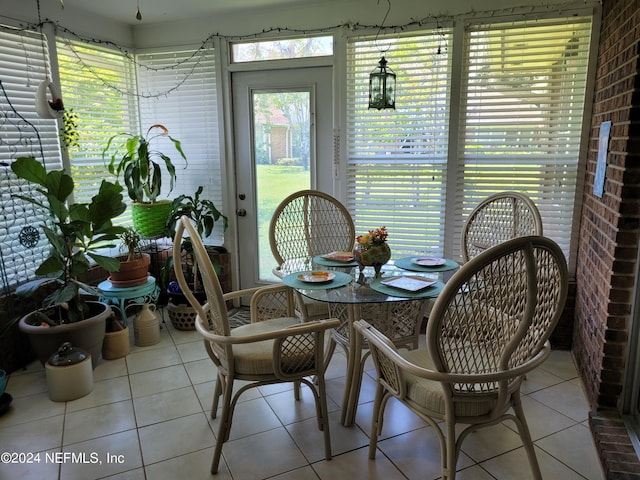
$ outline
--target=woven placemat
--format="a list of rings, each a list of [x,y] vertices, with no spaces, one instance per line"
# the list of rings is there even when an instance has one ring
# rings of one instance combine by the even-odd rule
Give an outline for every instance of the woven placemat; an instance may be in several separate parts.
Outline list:
[[[288,275],[283,278],[283,283],[293,288],[310,290],[313,289],[318,290],[335,288],[345,286],[353,281],[353,277],[349,274],[337,271],[332,271],[330,272],[336,276],[332,280],[324,282],[319,282],[315,283],[311,282],[305,282],[298,279],[298,275],[310,272],[296,272]]]

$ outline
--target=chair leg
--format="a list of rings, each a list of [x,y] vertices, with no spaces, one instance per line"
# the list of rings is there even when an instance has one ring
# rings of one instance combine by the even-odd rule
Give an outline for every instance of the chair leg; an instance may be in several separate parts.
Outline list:
[[[371,423],[369,449],[369,458],[373,460],[375,459],[378,438],[381,432],[383,422],[384,408],[382,405],[385,392],[384,393],[384,388],[378,381],[376,384],[376,391],[374,401],[374,405]]]
[[[218,373],[216,383],[214,387],[214,392],[212,401],[211,418],[215,419],[217,414],[218,405],[219,399],[222,393],[223,386],[225,382],[224,377]]]
[[[533,476],[536,480],[542,480],[542,476],[535,452],[535,448],[533,444],[522,406],[519,392],[516,392],[512,397],[512,406],[516,416],[516,420],[515,422],[518,429],[526,451],[532,472]]]
[[[318,395],[316,400],[319,402],[319,418],[318,418],[320,429],[323,433],[324,440],[325,458],[327,460],[331,460],[332,456],[328,410],[326,396],[326,392],[323,372],[319,372],[317,376],[317,383]]]
[[[456,474],[457,453],[456,446],[456,441],[455,422],[445,420],[447,433],[443,443],[441,439],[441,447],[445,450],[442,454],[442,459],[443,463],[442,468],[442,480],[455,480]]]
[[[217,473],[223,445],[228,439],[231,427],[233,412],[232,398],[233,394],[233,380],[232,379],[224,382],[223,395],[223,402],[215,448],[214,449],[214,454],[211,466],[211,473],[213,474]]]
[[[301,382],[297,380],[293,382],[294,398],[297,401],[299,401],[301,397]]]

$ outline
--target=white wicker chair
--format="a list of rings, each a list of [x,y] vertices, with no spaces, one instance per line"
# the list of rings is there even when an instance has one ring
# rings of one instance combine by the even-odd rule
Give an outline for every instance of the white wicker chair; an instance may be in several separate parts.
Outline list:
[[[338,326],[339,320],[325,320],[303,323],[295,316],[293,295],[289,287],[282,285],[250,289],[223,294],[213,266],[197,232],[185,215],[178,224],[174,241],[174,258],[179,258],[181,241],[185,230],[191,238],[208,302],[202,306],[195,298],[186,281],[181,268],[175,268],[176,277],[186,297],[197,312],[195,325],[198,332],[204,337],[205,347],[217,370],[217,375],[211,413],[212,418],[216,418],[219,398],[223,398],[216,444],[210,472],[217,473],[223,443],[228,440],[235,406],[241,394],[250,388],[273,383],[294,382],[296,400],[300,398],[299,391],[300,383],[309,387],[313,394],[316,406],[318,426],[324,435],[325,459],[331,459],[331,447],[324,377],[324,347],[326,330]],[[230,329],[225,301],[246,296],[251,296],[251,324]],[[249,381],[234,393],[234,380]]]
[[[462,236],[462,254],[463,262],[466,262],[488,248],[513,238],[529,235],[543,235],[543,227],[540,213],[534,202],[527,196],[518,192],[507,191],[498,193],[490,196],[477,205],[466,220]]]
[[[442,479],[455,479],[457,459],[463,440],[472,431],[510,419],[516,423],[535,479],[542,478],[520,399],[520,386],[524,375],[542,363],[550,353],[549,338],[562,312],[567,293],[567,268],[563,253],[554,241],[538,236],[527,236],[514,239],[487,250],[465,264],[449,281],[436,301],[427,325],[426,347],[399,353],[391,341],[376,329],[363,320],[358,320],[355,325],[357,331],[368,341],[377,372],[377,386],[371,428],[369,457],[375,459],[377,440],[382,431],[385,406],[394,396],[433,427],[439,438],[441,446]],[[457,430],[456,425],[467,425]]]

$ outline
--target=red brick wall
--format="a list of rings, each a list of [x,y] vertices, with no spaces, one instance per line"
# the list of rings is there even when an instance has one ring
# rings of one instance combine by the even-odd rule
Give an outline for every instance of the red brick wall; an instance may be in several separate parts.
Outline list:
[[[616,407],[622,391],[631,308],[635,286],[636,261],[640,229],[640,35],[640,2],[636,0],[604,0],[598,62],[582,212],[576,278],[576,300],[574,326],[573,351],[581,373],[592,409]],[[596,166],[600,125],[604,121],[612,121],[603,198],[599,198],[592,193]]]

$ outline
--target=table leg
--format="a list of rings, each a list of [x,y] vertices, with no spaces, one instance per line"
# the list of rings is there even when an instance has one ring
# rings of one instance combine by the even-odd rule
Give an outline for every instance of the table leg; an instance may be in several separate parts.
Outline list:
[[[353,324],[359,315],[359,308],[355,305],[349,305],[348,311],[349,325],[349,348],[346,381],[343,402],[342,416],[341,421],[344,426],[352,426],[355,422],[357,408],[362,378],[362,371],[361,360],[362,352],[361,337],[356,332]]]

